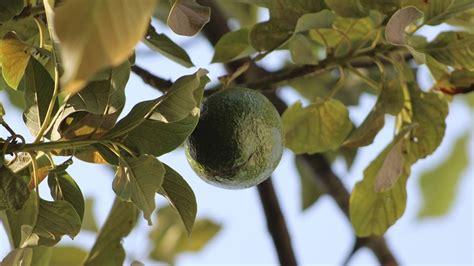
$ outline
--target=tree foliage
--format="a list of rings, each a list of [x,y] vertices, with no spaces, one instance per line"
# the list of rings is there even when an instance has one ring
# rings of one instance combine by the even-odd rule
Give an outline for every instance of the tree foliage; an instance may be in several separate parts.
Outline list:
[[[394,117],[393,139],[380,154],[374,155],[351,194],[348,213],[357,237],[381,236],[403,215],[407,202],[407,182],[414,164],[432,154],[443,141],[450,101],[456,96],[474,91],[474,0],[438,0],[428,1],[406,0],[317,0],[226,0],[214,5],[226,16],[233,19],[233,30],[219,37],[215,44],[212,62],[238,66],[215,87],[206,86],[210,82],[205,69],[190,70],[171,84],[135,66],[134,48],[141,41],[152,50],[187,68],[195,67],[185,48],[151,26],[164,22],[177,34],[193,38],[210,23],[213,10],[202,1],[190,0],[157,1],[153,0],[34,0],[9,0],[0,2],[0,42],[1,88],[23,112],[23,120],[34,141],[28,142],[14,130],[21,118],[15,118],[14,122],[4,120],[5,111],[0,102],[0,122],[8,134],[0,137],[0,217],[10,239],[11,251],[3,260],[4,265],[41,265],[68,260],[89,265],[123,265],[126,253],[120,242],[135,228],[140,212],[151,226],[154,212],[161,222],[153,227],[150,238],[155,244],[149,258],[172,263],[179,252],[198,251],[220,230],[220,225],[207,219],[196,220],[197,204],[193,190],[179,172],[159,161],[159,157],[180,147],[198,124],[202,98],[234,84],[272,93],[275,89],[296,90],[302,98],[282,111],[286,147],[296,154],[322,154],[329,162],[341,156],[350,168],[359,148],[371,145],[384,125],[387,115]],[[75,247],[56,247],[63,236],[75,237],[81,230],[95,229],[88,202],[67,169],[76,160],[113,166],[116,174],[111,186],[117,197],[92,249],[88,252]],[[452,201],[458,177],[466,166],[466,136],[457,142],[447,161],[422,177],[420,184],[425,200],[421,217],[441,215],[447,212]],[[125,104],[125,89],[132,71],[164,93],[160,97],[137,103],[128,114],[121,114]],[[295,161],[301,177],[303,209],[307,209],[328,191],[317,179],[304,157],[297,156]],[[281,69],[274,72],[265,71],[257,78],[250,73],[260,61],[276,51],[287,51],[291,58]],[[378,100],[361,124],[352,122],[348,107],[358,105],[361,95],[374,95]],[[434,82],[427,91],[420,88],[417,77],[418,66],[427,65]],[[426,25],[437,26],[444,22],[452,26],[429,41],[418,32]],[[48,201],[38,196],[39,184],[46,179],[53,201]],[[157,194],[167,199],[172,207],[156,210],[155,199]],[[268,21],[258,21],[258,13],[264,9],[269,11]],[[57,164],[54,157],[69,156],[65,163]]]

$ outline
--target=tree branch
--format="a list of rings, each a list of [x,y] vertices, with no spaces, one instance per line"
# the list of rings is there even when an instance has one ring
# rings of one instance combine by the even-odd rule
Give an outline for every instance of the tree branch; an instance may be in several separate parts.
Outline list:
[[[270,178],[257,186],[260,198],[265,215],[268,229],[272,237],[279,259],[280,265],[290,266],[297,265],[297,263],[293,250],[290,237],[284,217],[276,194],[273,185],[271,178]]]
[[[163,93],[164,93],[173,85],[172,81],[161,78],[153,74],[137,65],[131,65],[131,70],[137,75],[147,84],[157,89]]]

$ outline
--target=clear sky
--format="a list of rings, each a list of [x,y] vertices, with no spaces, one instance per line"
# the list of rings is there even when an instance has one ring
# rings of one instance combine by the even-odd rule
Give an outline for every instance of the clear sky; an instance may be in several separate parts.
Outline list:
[[[473,169],[474,141],[473,114],[465,104],[456,100],[451,104],[445,139],[434,155],[416,164],[408,183],[408,203],[405,215],[385,234],[390,246],[402,264],[443,264],[448,265],[473,263]],[[209,217],[223,224],[223,229],[200,254],[183,254],[177,261],[180,265],[203,264],[278,264],[271,237],[267,234],[266,224],[256,188],[234,191],[217,188],[206,184],[197,177],[186,162],[183,150],[179,149],[160,158],[179,172],[190,184],[195,192],[198,203],[198,217]],[[293,164],[293,154],[287,151],[274,174],[273,179],[292,238],[298,261],[302,264],[340,264],[351,249],[354,238],[350,224],[330,197],[326,196],[305,212],[300,211],[300,193],[299,180]],[[467,132],[471,131],[470,146],[470,165],[461,178],[454,206],[445,217],[418,221],[416,215],[421,205],[421,196],[418,186],[419,174],[441,163],[449,152],[455,139]],[[104,222],[114,197],[111,187],[113,172],[102,166],[87,164],[76,160],[69,173],[75,178],[86,196],[94,197],[96,202],[94,210],[99,224]],[[389,118],[384,129],[371,146],[362,149],[351,171],[347,172],[342,162],[336,162],[336,171],[350,190],[361,177],[363,169],[391,139],[393,119]],[[147,48],[140,46],[137,51],[137,64],[163,77],[174,79],[182,75],[192,73],[195,69],[186,69],[158,55],[154,56]],[[177,42],[184,44],[196,65],[208,69],[213,82],[224,73],[220,65],[208,65],[212,55],[212,49],[202,37],[187,38],[179,37],[170,33]],[[142,222],[124,242],[129,258],[151,263],[145,259],[148,251],[147,225]],[[136,102],[159,96],[157,92],[147,86],[137,77],[132,75],[127,88],[127,106],[123,113],[127,113]],[[7,111],[6,120],[21,134],[28,135],[19,111],[11,109],[4,91],[0,91],[0,99]],[[376,101],[375,97],[364,96],[359,107],[350,109],[351,116],[358,125]],[[352,265],[370,265],[378,263],[369,250],[361,250],[351,261]],[[91,248],[94,238],[92,234],[83,231],[73,242],[65,237],[63,244],[77,244],[86,248]],[[276,53],[263,61],[267,68],[276,68],[281,65],[287,53]],[[0,257],[4,257],[9,249],[4,232],[0,229]],[[292,103],[299,97],[288,88],[280,92],[288,103]],[[42,186],[42,196],[48,197],[47,187]],[[161,207],[165,202],[157,197],[157,201]],[[429,79],[425,76],[421,80],[426,85]],[[159,31],[169,32],[160,26]]]

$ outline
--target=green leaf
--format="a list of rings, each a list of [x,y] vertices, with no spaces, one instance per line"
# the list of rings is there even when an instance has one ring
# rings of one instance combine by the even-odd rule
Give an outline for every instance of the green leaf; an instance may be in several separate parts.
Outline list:
[[[158,192],[159,193],[168,199],[172,207],[176,209],[179,214],[189,236],[191,234],[196,217],[197,210],[197,206],[196,199],[194,193],[192,189],[187,183],[182,176],[170,167],[168,165],[164,164],[166,172],[164,177],[164,181],[162,187]]]
[[[308,31],[312,29],[319,28],[331,28],[332,25],[336,18],[336,16],[329,10],[325,9],[316,13],[310,13],[302,15],[298,20],[295,29],[295,33],[299,33]]]
[[[125,105],[125,87],[128,81],[130,73],[130,65],[128,61],[116,68],[106,71],[107,77],[105,80],[95,81],[91,82],[82,90],[68,100],[67,105],[62,115],[55,125],[53,129],[52,139],[58,139],[59,135],[63,139],[73,139],[79,137],[101,137],[113,127]]]
[[[44,246],[39,246],[32,248],[33,252],[32,263],[32,265],[39,266],[46,266],[55,265],[50,263],[53,251],[53,248]]]
[[[402,89],[398,80],[392,80],[384,83],[378,99],[375,105],[368,115],[359,127],[352,131],[348,138],[344,141],[344,146],[351,147],[358,147],[370,145],[378,133],[383,127],[385,123],[385,114],[397,115],[402,109],[404,102]]]
[[[258,7],[252,3],[243,3],[228,1],[220,1],[216,2],[220,7],[226,15],[226,17],[237,19],[241,28],[251,26],[257,23],[258,17]]]
[[[6,113],[4,107],[2,103],[0,101],[0,121],[3,121],[3,115],[4,117]]]
[[[195,74],[181,77],[173,85],[167,93],[157,99],[141,102],[134,106],[130,112],[121,120],[117,124],[105,137],[115,138],[126,134],[135,129],[148,119],[169,123],[179,121],[187,117],[192,113],[197,111],[200,105],[205,85],[210,80],[206,77],[207,71],[200,68]]]
[[[302,210],[304,211],[310,207],[325,193],[325,189],[323,184],[318,183],[318,179],[315,177],[315,173],[308,164],[308,162],[302,157],[296,155],[295,160],[296,168],[298,172],[300,177],[301,191],[301,196]]]
[[[220,225],[208,219],[201,219],[196,221],[192,234],[189,238],[187,233],[183,227],[179,223],[180,218],[174,209],[170,207],[163,207],[157,213],[159,222],[150,233],[150,239],[153,243],[153,247],[150,253],[150,258],[154,260],[166,262],[172,264],[175,260],[176,256],[183,252],[196,252],[205,247],[210,240],[214,238],[216,234],[220,231],[221,227]]]
[[[424,9],[424,23],[428,25],[436,25],[440,24],[457,15],[469,9],[474,8],[474,2],[471,0],[430,0]]]
[[[45,121],[48,108],[54,92],[54,82],[53,80],[45,68],[35,58],[31,58],[26,69],[25,76],[25,97],[26,107],[22,118],[33,136],[37,136],[38,132]],[[54,106],[53,113],[57,112],[58,106],[57,102]]]
[[[64,200],[57,200],[52,202],[40,199],[39,206],[38,219],[33,232],[40,237],[39,243],[42,245],[50,246],[54,245],[60,241],[62,236],[67,235],[73,238],[79,233],[81,226],[81,217],[80,217],[72,204]]]
[[[192,114],[182,120],[171,123],[165,123],[160,121],[150,120],[145,121],[129,133],[124,141],[127,146],[141,154],[149,154],[157,157],[167,153],[175,149],[181,145],[193,131],[199,120],[199,114]]]
[[[158,34],[154,28],[150,24],[147,35],[143,41],[147,46],[155,51],[160,53],[166,57],[186,67],[190,67],[194,66],[189,56],[185,50],[175,43],[167,36],[164,34]]]
[[[1,263],[3,265],[15,265],[21,266],[25,265],[26,266],[30,266],[32,262],[33,254],[33,250],[30,248],[18,248],[13,250],[5,257]]]
[[[9,1],[4,1],[0,2],[0,22],[5,22],[11,19],[20,13],[24,7],[24,1],[22,0],[7,0]]]
[[[390,181],[391,187],[377,193],[377,180],[380,180],[380,175],[388,173],[383,169],[388,167],[389,171],[392,167],[386,163],[390,158],[389,154],[400,144],[403,148],[407,146],[405,136],[407,131],[402,131],[384,151],[373,161],[369,165],[364,172],[364,179],[356,184],[351,194],[349,211],[350,213],[350,219],[358,237],[364,237],[372,235],[383,235],[388,228],[404,213],[407,199],[406,186],[407,179],[410,173],[410,164],[403,164],[402,172],[391,173]],[[394,151],[398,152],[397,147]]]
[[[26,51],[30,48],[26,44],[19,39],[15,33],[9,33],[0,40],[0,64],[2,68],[3,77],[10,88],[17,89],[25,73],[30,57],[30,54]]]
[[[474,33],[471,28],[474,23],[474,8],[470,8],[472,9],[465,10],[448,20],[447,21],[448,24],[455,26],[463,27],[467,30],[471,29],[471,33]]]
[[[432,42],[423,47],[416,48],[417,50],[428,54],[441,63],[460,69],[474,70],[474,35],[466,32],[456,32],[451,31],[440,33]]]
[[[144,217],[151,226],[151,214],[155,208],[155,194],[161,187],[163,182],[165,171],[163,164],[154,157],[149,155],[142,155],[137,158],[121,158],[119,167],[117,169],[116,176],[113,182],[113,189],[117,196],[126,201],[131,201],[140,209],[144,212]]]
[[[212,62],[214,63],[219,62],[224,63],[242,58],[251,55],[257,51],[250,45],[249,40],[250,29],[246,28],[242,28],[236,31],[229,32],[222,36],[216,44],[215,47],[215,52],[213,56]]]
[[[312,64],[314,65],[318,63],[318,59],[317,50],[314,49],[312,44],[308,37],[302,34],[296,34],[289,42],[289,48],[292,60],[297,64]]]
[[[120,65],[131,55],[135,46],[145,35],[150,19],[157,1],[153,0],[137,0],[132,3],[126,1],[106,0],[99,1],[93,0],[73,0],[67,1],[55,9],[54,24],[54,30],[60,42],[62,63],[64,68],[62,79],[66,91],[75,93],[82,89],[93,76],[101,70],[107,67]]]
[[[0,165],[0,210],[11,210],[15,211],[20,210],[29,197],[30,193],[27,183],[17,176],[7,168],[3,165]]]
[[[17,248],[25,246],[25,243],[30,236],[31,236],[38,217],[39,205],[37,199],[37,195],[33,190],[27,200],[23,205],[20,211],[8,211],[8,210],[4,212],[5,216],[1,218],[4,228],[10,237],[10,242],[13,247]],[[2,212],[0,212],[0,216],[2,216]]]
[[[451,151],[446,157],[447,159],[443,162],[435,167],[423,173],[419,180],[419,186],[423,196],[423,204],[418,213],[418,218],[439,217],[447,213],[453,204],[456,197],[456,193],[460,179],[464,170],[467,168],[469,162],[468,147],[469,135],[466,134],[457,140]]]
[[[138,210],[132,203],[124,202],[118,198],[116,198],[112,208],[105,222],[100,231],[94,244],[85,261],[84,265],[89,266],[96,266],[123,265],[125,258],[125,251],[121,243],[122,239],[128,235],[136,224],[138,217]]]
[[[82,249],[78,247],[70,246],[59,246],[52,248],[52,252],[49,265],[53,266],[58,265],[78,266],[83,265],[84,260],[87,256],[87,252]]]
[[[418,88],[416,84],[410,83],[408,87],[409,93],[409,100],[405,103],[411,106],[411,120],[409,123],[415,123],[419,125],[412,130],[410,136],[411,140],[409,148],[409,153],[413,156],[413,160],[424,158],[434,152],[441,143],[445,133],[446,125],[445,120],[448,114],[448,104],[442,95],[432,92],[427,93]]]
[[[82,225],[82,229],[87,230],[93,232],[98,232],[97,222],[96,221],[93,209],[94,205],[94,198],[86,198],[85,201],[85,210]]]
[[[336,149],[340,146],[352,129],[352,122],[350,121],[348,112],[345,106],[339,101],[331,99],[325,101],[319,100],[303,109],[301,102],[298,102],[286,110],[282,117],[284,131],[287,147],[297,154],[307,153],[311,154]]]
[[[48,186],[49,186],[52,198],[56,201],[59,200],[64,200],[70,203],[74,208],[79,216],[81,221],[83,220],[85,208],[84,197],[79,187],[72,177],[65,171],[51,171],[48,177]]]
[[[194,0],[175,0],[168,17],[167,22],[169,26],[175,33],[186,36],[192,36],[198,33],[210,20],[210,15],[211,11],[210,7],[204,6],[201,5]]]
[[[363,4],[361,0],[325,0],[325,2],[328,6],[331,9],[338,15],[344,17],[364,17],[368,15],[369,11]]]
[[[251,30],[250,35],[250,43],[256,50],[269,52],[279,47],[287,41],[294,34],[299,18],[305,14],[320,12],[323,8],[323,4],[318,1],[296,0],[277,0],[273,1],[264,1],[255,4],[262,4],[270,9],[270,20],[256,24]],[[330,16],[330,12],[326,12],[319,18],[311,17],[300,23],[301,30],[310,26],[313,21],[316,25],[326,21],[322,18],[327,15]]]

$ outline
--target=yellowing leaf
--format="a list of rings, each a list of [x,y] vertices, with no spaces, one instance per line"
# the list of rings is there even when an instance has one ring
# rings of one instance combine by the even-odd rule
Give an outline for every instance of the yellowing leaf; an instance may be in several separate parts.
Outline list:
[[[330,100],[316,102],[305,108],[303,108],[300,101],[286,110],[282,117],[286,143],[287,147],[297,154],[307,153],[311,154],[336,149],[340,146],[352,129],[352,123],[349,118],[348,112],[345,106],[340,102],[331,98]]]
[[[250,29],[243,28],[236,31],[231,32],[227,33],[221,37],[215,46],[215,52],[213,57],[212,62],[226,62],[242,58],[247,56],[257,51],[252,48],[249,42]]]
[[[418,218],[433,217],[438,217],[446,214],[456,198],[456,192],[462,173],[468,165],[469,161],[468,159],[469,135],[465,135],[458,139],[451,151],[446,157],[447,159],[436,167],[429,170],[422,174],[419,181],[419,186],[422,192],[423,198],[423,205],[418,213]]]
[[[417,50],[428,54],[441,63],[460,69],[474,70],[474,35],[466,32],[456,32],[451,31],[440,33],[432,42],[423,47],[421,47]]]
[[[60,42],[61,56],[64,68],[63,82],[67,91],[74,93],[82,89],[90,79],[99,71],[110,66],[117,66],[122,63],[131,55],[136,44],[144,37],[157,0],[137,0],[133,1],[121,0],[70,0],[65,2],[57,8],[54,18],[54,30]]]
[[[210,19],[210,13],[211,11],[209,7],[206,7],[199,4],[194,0],[175,0],[168,17],[167,22],[171,29],[176,33],[182,35],[188,36],[192,36],[198,33]]]
[[[20,82],[24,75],[30,56],[28,52],[28,46],[24,43],[13,33],[8,33],[0,42],[0,62],[2,69],[3,76],[7,84],[13,89],[17,89]]]
[[[153,244],[153,247],[150,253],[150,259],[166,262],[172,264],[179,253],[188,252],[197,252],[207,245],[221,229],[222,226],[208,219],[200,219],[196,221],[192,234],[188,237],[185,229],[181,226],[177,212],[171,207],[167,206],[158,210],[157,217],[159,222],[158,225],[154,227],[149,236]]]
[[[373,161],[369,165],[364,172],[364,179],[358,182],[351,193],[349,211],[350,219],[357,236],[364,237],[372,235],[383,235],[388,228],[400,218],[404,211],[406,206],[407,195],[406,190],[406,184],[410,171],[410,164],[404,164],[402,172],[391,173],[390,182],[392,184],[390,188],[386,189],[382,192],[377,192],[377,179],[379,179],[381,174],[389,174],[382,168],[387,167],[385,161],[390,160],[389,155],[394,148],[399,145],[406,147],[406,138],[405,140],[406,131],[400,133],[388,147]],[[387,168],[388,171],[393,170],[392,166]]]

